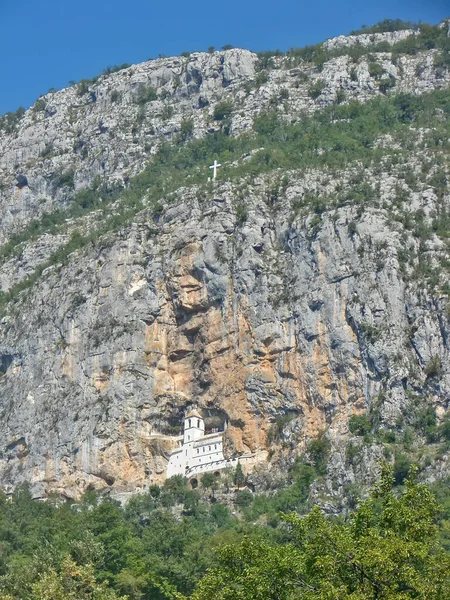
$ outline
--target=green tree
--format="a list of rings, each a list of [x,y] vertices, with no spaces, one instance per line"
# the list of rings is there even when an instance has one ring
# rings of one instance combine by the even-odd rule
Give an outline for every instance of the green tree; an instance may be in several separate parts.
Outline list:
[[[237,491],[236,494],[234,502],[236,506],[238,506],[242,508],[248,507],[252,503],[253,497],[252,493],[248,490],[244,490],[240,491]]]
[[[370,419],[365,413],[361,415],[351,415],[349,419],[349,431],[354,434],[358,436],[363,436],[367,433],[370,433],[372,426]],[[350,230],[350,224],[349,226],[349,232]]]
[[[193,136],[192,135],[194,130],[194,123],[192,119],[187,119],[189,120],[184,120],[181,122],[180,129],[180,141],[184,141],[188,139]]]
[[[212,498],[215,498],[215,493],[217,490],[219,486],[219,482],[220,480],[218,476],[213,473],[206,473],[202,476],[201,481],[202,486],[206,489],[210,489],[212,493]]]
[[[298,571],[298,564],[301,559],[300,553],[292,547],[273,547],[263,541],[246,538],[239,546],[227,545],[218,550],[219,567],[210,570],[206,576],[201,580],[193,595],[191,600],[288,600],[293,597],[291,593],[295,590]]]
[[[221,479],[227,493],[229,492],[234,482],[234,469],[231,467],[226,467],[221,473]],[[449,438],[450,440],[450,435]]]
[[[233,109],[233,104],[228,101],[224,101],[217,104],[214,110],[213,116],[214,120],[218,121],[222,121],[231,117]]]
[[[234,475],[233,479],[234,483],[238,488],[238,489],[243,485],[245,484],[246,478],[243,471],[242,467],[239,461],[238,461]]]
[[[327,466],[329,455],[330,455],[331,445],[330,441],[327,439],[324,432],[322,432],[317,439],[311,440],[308,445],[308,453],[314,466],[316,470],[319,475],[325,475],[327,470]]]
[[[79,566],[69,558],[66,558],[59,573],[53,569],[48,570],[46,573],[42,574],[38,581],[32,585],[32,593],[29,600],[127,600],[126,596],[119,597],[112,589],[108,589],[106,583],[97,583],[92,565]]]
[[[307,600],[446,600],[450,586],[450,558],[438,541],[436,519],[439,507],[428,486],[415,482],[415,469],[411,468],[404,492],[398,496],[394,493],[391,467],[385,466],[379,483],[374,488],[369,498],[361,503],[347,524],[326,518],[317,506],[305,517],[292,514],[284,518],[292,527],[292,538],[288,544],[275,546],[246,540],[238,545],[227,545],[218,552],[219,563],[199,582],[192,600],[292,600],[300,598]]]
[[[95,537],[96,541],[100,542],[104,549],[104,554],[103,569],[100,573],[101,578],[111,580],[126,566],[127,562],[128,556],[140,552],[140,542],[132,533],[131,528],[125,520],[124,514],[118,502],[109,499],[104,501],[92,510],[88,517],[91,530]]]

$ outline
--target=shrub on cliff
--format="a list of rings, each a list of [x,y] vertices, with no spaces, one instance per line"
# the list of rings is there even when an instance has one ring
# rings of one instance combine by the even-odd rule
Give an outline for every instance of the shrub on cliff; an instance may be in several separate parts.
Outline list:
[[[219,121],[223,121],[231,116],[233,110],[233,106],[231,102],[225,101],[217,104],[214,110],[213,116],[214,120]]]
[[[148,103],[157,99],[157,93],[155,89],[151,86],[142,84],[139,88],[134,98],[134,102],[139,105],[142,106]]]
[[[327,470],[327,464],[331,449],[331,443],[322,432],[319,437],[310,441],[308,445],[307,453],[316,470],[319,475],[325,475]]]
[[[311,85],[308,90],[308,95],[314,100],[316,100],[321,94],[325,88],[325,82],[322,80],[318,80],[312,84]]]
[[[364,414],[360,415],[352,415],[349,419],[349,431],[354,434],[358,436],[363,436],[367,433],[370,433],[372,426],[371,422],[368,416]]]

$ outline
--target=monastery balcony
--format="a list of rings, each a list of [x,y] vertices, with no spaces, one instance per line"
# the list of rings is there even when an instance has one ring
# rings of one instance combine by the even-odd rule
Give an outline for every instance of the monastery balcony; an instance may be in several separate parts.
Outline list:
[[[212,438],[205,441],[203,437],[201,440],[196,440],[193,444],[193,449],[206,448],[207,444],[211,445],[209,446],[215,445],[222,444],[223,441],[221,437],[219,438]],[[185,446],[189,444],[189,442],[185,445]],[[212,450],[214,451],[212,452],[216,451],[218,450]],[[222,448],[219,449],[222,450]]]
[[[219,470],[229,467],[236,467],[239,458],[232,458],[230,459],[225,459],[211,462],[199,465],[195,465],[187,469],[186,468],[185,477],[189,478],[190,477],[198,474],[203,473]]]
[[[211,440],[216,439],[222,441],[224,432],[222,430],[221,432],[208,434],[194,440],[197,443],[203,443],[207,441],[211,442]]]

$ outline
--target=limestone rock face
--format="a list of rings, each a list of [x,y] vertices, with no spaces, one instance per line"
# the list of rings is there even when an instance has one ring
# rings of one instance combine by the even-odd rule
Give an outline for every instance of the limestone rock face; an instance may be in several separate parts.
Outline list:
[[[254,76],[257,56],[247,50],[234,49],[213,54],[195,53],[188,58],[180,57],[153,60],[101,77],[98,81],[86,83],[43,96],[26,114],[20,124],[19,134],[0,135],[0,164],[2,219],[2,233],[17,228],[32,217],[66,204],[72,190],[86,187],[97,177],[103,182],[117,183],[142,170],[151,155],[163,141],[172,139],[179,132],[182,121],[195,117],[195,132],[199,136],[205,133],[212,108],[206,108],[225,95],[231,97],[242,82]],[[58,179],[69,174],[68,185],[58,186]],[[17,177],[27,177],[27,185],[18,187]],[[199,105],[207,109],[200,112]]]
[[[254,117],[278,104],[281,117],[290,122],[334,103],[339,93],[364,102],[381,93],[378,80],[369,73],[369,60],[364,55],[356,65],[350,56],[339,56],[326,61],[321,72],[306,66],[292,69],[282,57],[275,58],[275,66],[262,81],[257,80],[260,67],[256,54],[240,48],[210,53],[194,53],[187,57],[162,58],[139,64],[63,90],[44,95],[27,111],[13,132],[0,131],[0,203],[1,215],[0,240],[6,241],[9,235],[40,215],[68,205],[73,193],[94,184],[110,187],[126,184],[130,177],[142,171],[150,158],[164,142],[174,142],[180,133],[183,122],[192,121],[194,137],[200,137],[220,129],[220,123],[214,120],[214,108],[223,101],[232,105],[230,130],[234,136],[252,129]],[[394,60],[389,52],[378,53],[370,59],[381,64],[385,77],[393,77],[396,92],[413,92],[418,94],[448,86],[448,72],[434,65],[435,50]],[[361,44],[366,45],[379,41],[378,35],[392,43],[414,32],[401,31],[390,34],[369,34],[336,38],[325,43],[332,49]],[[323,89],[318,98],[312,99],[308,89],[322,81]],[[278,99],[284,89],[285,98],[281,104]]]
[[[312,235],[307,221],[292,218],[291,203],[301,182],[294,180],[275,216],[259,195],[263,180],[248,194],[249,217],[244,227],[237,226],[233,201],[236,191],[229,183],[219,186],[211,196],[198,198],[183,191],[156,224],[147,213],[142,213],[131,228],[123,231],[111,245],[74,257],[67,266],[49,270],[13,318],[5,318],[1,330],[3,418],[0,425],[4,448],[0,462],[3,483],[12,485],[24,479],[33,481],[36,496],[50,490],[74,496],[88,486],[134,490],[163,479],[173,432],[180,426],[186,406],[198,405],[206,416],[226,417],[234,452],[253,454],[256,462],[267,459],[267,433],[277,417],[289,414],[291,437],[297,451],[304,448],[305,441],[326,428],[333,440],[345,438],[349,414],[362,412],[382,392],[386,397],[381,417],[391,423],[402,413],[408,388],[425,390],[444,410],[450,393],[450,366],[446,344],[450,333],[442,299],[427,297],[404,283],[398,262],[399,236],[386,222],[384,211],[368,209],[359,222],[357,235],[348,234],[354,209],[343,208],[332,218],[326,217],[318,235]],[[434,355],[441,356],[443,374],[436,389],[423,370]],[[412,317],[416,325],[413,351],[404,351]],[[383,250],[382,266],[372,256],[381,241]]]
[[[448,296],[430,293],[420,280],[408,275],[403,252],[419,253],[419,241],[400,219],[392,219],[399,184],[386,163],[366,175],[378,202],[358,207],[351,202],[318,215],[298,212],[298,199],[312,192],[327,197],[353,193],[355,170],[274,173],[247,180],[186,187],[160,200],[161,211],[144,208],[129,226],[113,232],[43,269],[49,259],[79,231],[95,231],[98,213],[67,221],[64,230],[48,231],[25,242],[0,262],[0,287],[4,293],[31,276],[35,284],[9,302],[0,324],[0,482],[7,489],[28,480],[36,498],[52,491],[74,498],[88,488],[134,491],[164,480],[169,455],[186,409],[196,405],[207,419],[228,423],[227,448],[230,455],[246,454],[264,471],[275,461],[288,462],[323,430],[338,449],[348,434],[348,416],[364,412],[376,403],[382,423],[393,424],[406,410],[412,393],[428,399],[442,416],[447,410],[450,395],[449,316]],[[218,103],[233,102],[228,129],[234,137],[252,129],[255,116],[272,107],[283,89],[288,90],[278,108],[281,119],[292,122],[335,102],[338,91],[363,102],[381,93],[364,57],[356,64],[346,55],[331,58],[320,72],[275,59],[275,67],[261,84],[259,57],[245,50],[234,49],[221,52],[153,60],[41,98],[25,115],[14,132],[0,132],[1,230],[3,244],[41,214],[68,207],[75,192],[94,184],[125,187],[128,178],[140,172],[163,142],[176,140],[185,122],[191,120],[195,138],[208,135],[223,126],[213,116]],[[375,55],[385,73],[395,79],[396,91],[423,92],[450,86],[448,71],[436,68],[433,51],[392,61],[388,51]],[[380,450],[364,448],[361,470],[350,470],[338,450],[328,468],[340,487],[351,484],[363,473],[373,474]],[[408,196],[411,211],[419,211],[429,223],[439,206],[435,189],[426,183]],[[448,250],[434,233],[425,247],[430,266],[436,266]],[[367,43],[365,35],[328,41],[331,49]],[[288,179],[274,205],[266,193],[282,175]],[[402,168],[419,173],[422,159],[412,151]],[[414,33],[379,34],[390,44]],[[324,90],[314,99],[307,89],[321,79]],[[275,444],[272,426],[285,418]],[[238,217],[237,203],[245,202],[247,218]],[[377,143],[390,147],[389,135]]]
[[[416,34],[415,30],[409,29],[391,32],[377,33],[344,36],[344,35],[329,39],[324,42],[325,47],[330,50],[334,50],[344,48],[350,48],[357,45],[368,46],[385,42],[392,45],[411,36]]]

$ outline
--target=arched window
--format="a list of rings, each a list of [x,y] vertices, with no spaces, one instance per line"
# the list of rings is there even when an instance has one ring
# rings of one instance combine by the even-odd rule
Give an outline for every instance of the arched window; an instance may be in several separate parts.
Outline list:
[[[188,426],[191,427],[191,419],[189,419],[188,422]]]
[[[200,428],[200,419],[197,419],[197,427]]]
[[[208,451],[211,451],[211,446],[209,446],[208,449]]]

